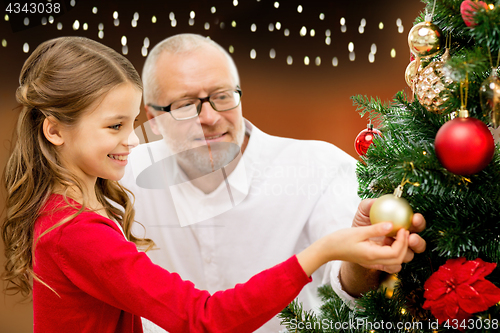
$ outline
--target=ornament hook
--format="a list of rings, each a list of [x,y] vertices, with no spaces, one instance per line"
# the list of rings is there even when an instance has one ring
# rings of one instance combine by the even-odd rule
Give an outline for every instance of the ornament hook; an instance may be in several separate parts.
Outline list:
[[[403,185],[398,185],[398,187],[394,190],[393,195],[399,198],[401,198],[403,191]]]
[[[427,13],[425,16],[425,21],[427,22],[431,22],[434,15],[435,8],[436,4],[436,0],[434,0],[433,6],[431,14]]]
[[[466,110],[467,106],[468,88],[469,84],[468,77],[468,72],[466,72],[466,75],[465,80],[460,82],[460,86],[461,104],[461,108],[459,112],[459,117],[462,117],[461,114],[464,114],[464,117],[468,117],[468,111]]]
[[[393,195],[397,197],[401,197],[403,192],[404,185],[409,184],[414,185],[412,186],[419,187],[421,183],[417,182],[412,182],[408,179],[406,178],[407,174],[405,172],[405,175],[404,175],[400,185],[395,189]],[[414,170],[414,166],[413,162],[409,162],[410,166],[411,166],[412,170]]]

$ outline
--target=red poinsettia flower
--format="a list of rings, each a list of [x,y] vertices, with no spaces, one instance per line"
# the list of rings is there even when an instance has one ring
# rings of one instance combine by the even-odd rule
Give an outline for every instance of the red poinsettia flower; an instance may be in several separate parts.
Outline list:
[[[496,263],[487,263],[480,259],[469,261],[462,257],[460,258],[450,259],[435,272],[430,277],[424,284],[425,291],[424,296],[426,299],[423,308],[431,311],[436,318],[441,323],[447,320],[457,319],[459,323],[470,318],[473,313],[484,311],[500,301],[500,290],[492,283],[484,278],[496,268]]]

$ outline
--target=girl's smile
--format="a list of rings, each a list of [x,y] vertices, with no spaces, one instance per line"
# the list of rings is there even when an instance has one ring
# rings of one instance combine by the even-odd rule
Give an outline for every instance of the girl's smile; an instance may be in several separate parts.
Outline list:
[[[89,108],[75,126],[61,127],[60,133],[62,142],[59,146],[61,159],[64,166],[69,169],[81,180],[86,184],[89,189],[94,187],[97,178],[113,180],[118,180],[122,178],[130,150],[140,142],[134,132],[134,126],[135,120],[139,113],[141,100],[141,91],[128,82],[119,85],[113,89]]]

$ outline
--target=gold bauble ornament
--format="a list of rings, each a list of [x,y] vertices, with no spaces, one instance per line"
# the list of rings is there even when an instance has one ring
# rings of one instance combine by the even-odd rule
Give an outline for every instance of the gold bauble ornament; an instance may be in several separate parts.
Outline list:
[[[417,60],[414,60],[410,62],[405,71],[405,78],[406,82],[410,88],[413,88],[413,84],[418,72]]]
[[[380,289],[384,288],[385,290],[385,296],[388,298],[392,298],[394,291],[399,280],[396,274],[391,274],[386,277],[383,281],[381,281],[379,288]]]
[[[372,206],[369,214],[371,223],[373,224],[385,222],[393,222],[393,230],[386,236],[392,237],[396,235],[399,229],[403,228],[408,230],[411,226],[413,215],[413,211],[407,200],[401,197],[402,189],[401,185],[395,190],[394,194],[383,195],[376,200]]]
[[[492,126],[496,128],[500,126],[500,80],[498,77],[496,69],[493,69],[490,77],[483,82],[480,88],[479,94],[480,96],[480,101],[483,112],[490,117]]]
[[[413,26],[409,33],[408,38],[408,42],[410,51],[420,58],[426,58],[434,55],[442,49],[443,43],[442,33],[438,26],[434,24],[429,21],[425,21],[417,24]]]
[[[451,84],[453,81],[444,74],[444,67],[445,63],[449,58],[448,48],[440,60],[429,63],[426,67],[420,70],[417,76],[414,80],[415,86],[415,93],[420,103],[430,112],[439,113],[441,112],[441,106],[448,100],[447,91],[447,85]]]

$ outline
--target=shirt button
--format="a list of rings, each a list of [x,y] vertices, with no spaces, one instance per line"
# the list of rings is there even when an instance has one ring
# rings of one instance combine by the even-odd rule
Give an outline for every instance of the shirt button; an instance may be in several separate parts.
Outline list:
[[[210,263],[212,261],[211,257],[205,257],[205,261],[206,263]]]

